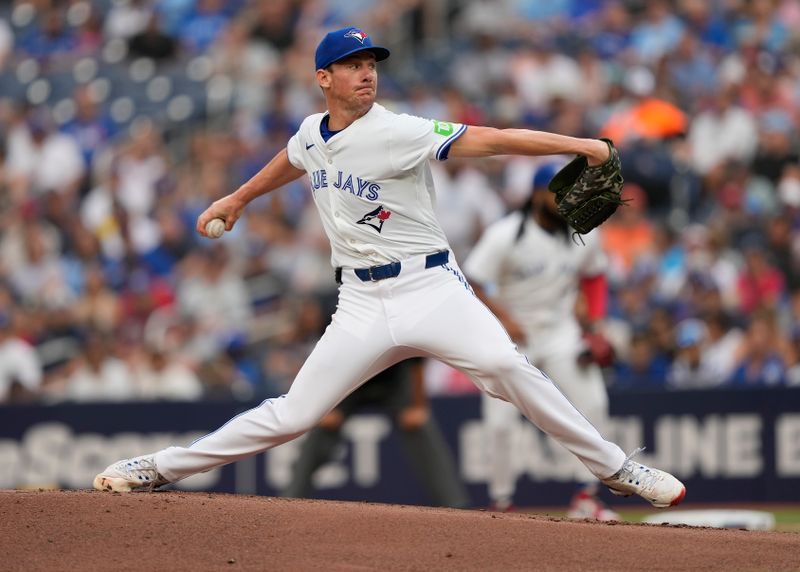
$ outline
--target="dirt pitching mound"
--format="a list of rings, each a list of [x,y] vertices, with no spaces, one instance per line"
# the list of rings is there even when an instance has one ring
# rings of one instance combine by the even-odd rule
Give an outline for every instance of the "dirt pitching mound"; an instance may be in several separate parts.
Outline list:
[[[0,568],[7,571],[62,570],[96,571],[119,570],[314,570],[337,571],[374,570],[571,570],[667,570],[791,570],[800,568],[800,534],[738,531],[666,526],[578,522],[521,514],[498,514],[476,511],[358,503],[298,500],[216,494],[171,492],[115,494],[86,491],[0,491]]]

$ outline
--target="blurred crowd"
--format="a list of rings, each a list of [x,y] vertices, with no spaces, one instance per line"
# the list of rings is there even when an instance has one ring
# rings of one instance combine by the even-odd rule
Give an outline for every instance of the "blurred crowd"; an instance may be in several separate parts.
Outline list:
[[[604,328],[616,351],[616,364],[606,371],[610,386],[622,389],[800,385],[800,155],[796,134],[800,113],[800,0],[549,0],[15,0],[0,7],[0,403],[169,399],[250,399],[284,393],[335,309],[336,291],[327,245],[304,178],[251,204],[236,228],[219,240],[200,239],[193,229],[197,215],[214,200],[236,189],[284,145],[306,115],[322,110],[323,101],[314,80],[313,51],[327,29],[358,24],[394,55],[381,66],[379,102],[397,111],[472,124],[540,129],[578,136],[610,136],[621,150],[628,204],[600,229],[609,255],[610,312]],[[462,261],[485,226],[525,201],[540,161],[523,157],[434,164],[440,219],[458,259]],[[468,380],[433,363],[428,369],[430,390],[445,394],[466,391]]]

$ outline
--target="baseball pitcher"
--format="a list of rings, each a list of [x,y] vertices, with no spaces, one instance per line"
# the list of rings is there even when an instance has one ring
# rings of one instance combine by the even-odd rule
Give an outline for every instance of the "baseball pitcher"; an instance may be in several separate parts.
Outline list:
[[[577,154],[585,160],[581,173],[606,165],[612,149],[607,142],[518,129],[496,129],[395,114],[375,102],[378,83],[377,63],[389,57],[389,50],[375,45],[365,31],[350,27],[327,33],[315,51],[316,80],[325,97],[328,111],[308,116],[286,146],[263,169],[233,193],[213,203],[198,217],[197,232],[207,237],[206,226],[212,219],[221,218],[230,231],[249,202],[306,174],[332,249],[332,264],[340,284],[338,306],[333,319],[285,395],[269,399],[188,446],[177,446],[112,464],[94,479],[96,489],[118,491],[160,486],[264,451],[305,433],[352,391],[382,370],[408,357],[433,357],[467,373],[482,391],[514,404],[522,414],[574,454],[591,473],[619,495],[639,494],[658,508],[677,504],[686,493],[683,484],[670,474],[637,463],[599,433],[546,376],[519,353],[500,322],[474,294],[454,258],[434,213],[434,191],[428,162],[461,156]]]

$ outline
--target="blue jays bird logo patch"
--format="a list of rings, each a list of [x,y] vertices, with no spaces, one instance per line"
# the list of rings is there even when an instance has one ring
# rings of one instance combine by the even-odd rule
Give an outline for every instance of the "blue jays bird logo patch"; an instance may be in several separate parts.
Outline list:
[[[380,233],[384,223],[391,215],[390,211],[384,209],[383,206],[378,206],[377,208],[363,216],[356,224],[364,224],[373,228]]]
[[[360,30],[354,29],[349,31],[343,36],[349,38],[353,38],[357,40],[362,44],[363,44],[368,35]]]

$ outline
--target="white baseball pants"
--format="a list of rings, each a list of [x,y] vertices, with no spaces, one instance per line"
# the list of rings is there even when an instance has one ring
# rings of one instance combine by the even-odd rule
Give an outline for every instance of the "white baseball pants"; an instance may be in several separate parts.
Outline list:
[[[537,356],[534,347],[525,348],[526,352],[548,375],[571,403],[601,432],[608,427],[608,396],[600,369],[594,365],[583,367],[578,364],[579,339],[573,340],[569,335],[558,349],[541,357]],[[489,467],[487,483],[489,497],[494,501],[507,501],[512,498],[516,489],[517,476],[514,465],[514,437],[518,414],[512,405],[484,394],[482,398],[482,412],[486,433]],[[576,460],[575,475],[580,482],[590,484],[595,476]]]
[[[593,475],[602,478],[612,476],[622,465],[626,456],[618,446],[605,440],[548,379],[518,352],[500,323],[472,292],[451,254],[449,263],[425,269],[425,255],[404,260],[399,276],[374,282],[362,282],[351,269],[344,268],[337,309],[330,324],[295,379],[287,394],[265,401],[258,406],[233,418],[217,430],[186,447],[171,447],[156,453],[155,461],[160,473],[171,482],[268,450],[297,437],[310,429],[347,395],[378,372],[403,359],[414,356],[433,357],[467,373],[483,391],[512,403],[531,421],[578,457]]]

